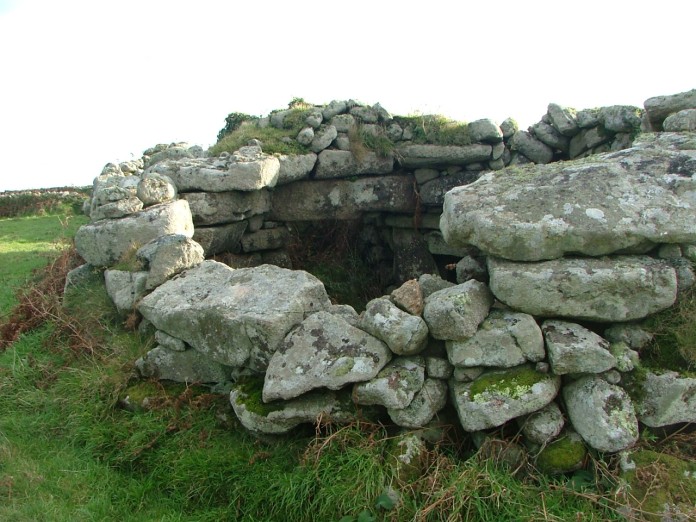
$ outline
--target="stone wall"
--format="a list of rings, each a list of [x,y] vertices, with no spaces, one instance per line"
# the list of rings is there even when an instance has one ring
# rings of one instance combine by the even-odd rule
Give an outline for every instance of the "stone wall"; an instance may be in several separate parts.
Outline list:
[[[309,145],[313,152],[297,156],[267,155],[258,141],[216,158],[184,144],[151,148],[140,161],[108,166],[95,180],[92,198],[85,208],[94,221],[77,232],[76,247],[89,265],[105,268],[106,287],[120,311],[137,310],[155,329],[158,346],[135,364],[143,376],[191,382],[232,383],[231,403],[242,424],[256,433],[281,433],[323,415],[342,422],[355,416],[356,406],[382,408],[395,424],[409,428],[431,427],[449,402],[466,432],[477,432],[517,421],[530,444],[544,445],[565,436],[601,451],[620,451],[637,441],[639,421],[651,427],[696,421],[696,380],[670,373],[635,372],[649,335],[638,322],[671,306],[695,282],[691,262],[696,261],[696,135],[696,91],[645,101],[646,111],[624,105],[580,112],[551,104],[542,121],[521,132],[510,119],[499,125],[487,119],[468,124],[469,144],[415,143],[409,120],[393,118],[382,108],[337,101],[311,111],[296,139]],[[354,219],[363,225],[364,250],[372,262],[390,264],[396,289],[368,303],[364,313],[331,303],[320,281],[304,271],[291,269],[286,249],[296,223]],[[376,135],[386,134],[394,147],[380,153],[357,149],[349,131],[356,123]],[[206,258],[222,252],[235,254],[239,269]],[[452,282],[440,277],[444,259],[457,267]],[[270,115],[267,124],[282,125],[283,112]],[[639,132],[641,126],[672,130],[664,133]],[[634,404],[625,388],[643,390]]]

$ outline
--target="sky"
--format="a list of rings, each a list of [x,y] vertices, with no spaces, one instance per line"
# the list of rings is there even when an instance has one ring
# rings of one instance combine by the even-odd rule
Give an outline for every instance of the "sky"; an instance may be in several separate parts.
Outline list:
[[[434,113],[465,122],[487,117],[499,122],[512,115],[524,128],[540,120],[550,101],[579,109],[617,104],[641,106],[648,97],[696,89],[694,24],[696,3],[680,0],[642,2],[618,0],[571,2],[532,0],[395,2],[384,0],[333,2],[322,0],[271,1],[153,0],[0,0],[0,191],[91,184],[106,163],[133,160],[154,144],[184,141],[206,147],[213,144],[228,112],[262,115],[286,107],[295,96],[320,105],[335,99],[356,99],[369,104],[379,103],[393,114]]]

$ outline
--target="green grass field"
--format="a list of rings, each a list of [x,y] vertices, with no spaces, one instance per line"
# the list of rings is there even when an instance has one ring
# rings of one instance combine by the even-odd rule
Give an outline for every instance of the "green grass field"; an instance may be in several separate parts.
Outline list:
[[[266,521],[477,520],[498,522],[523,520],[584,521],[623,520],[616,510],[628,502],[627,491],[614,469],[615,462],[589,458],[587,470],[569,476],[545,477],[526,465],[516,473],[503,462],[475,452],[470,443],[455,436],[430,447],[411,467],[396,466],[394,457],[400,433],[379,424],[364,422],[344,427],[332,426],[308,427],[283,438],[260,441],[248,434],[237,422],[225,394],[201,388],[138,381],[133,375],[133,361],[151,346],[151,340],[125,329],[110,303],[98,276],[61,306],[56,295],[42,295],[32,299],[49,312],[14,342],[0,348],[0,520],[5,521]],[[46,265],[67,243],[54,241],[71,234],[86,218],[71,217],[66,228],[56,216],[0,220],[0,306],[6,318],[18,301],[12,291],[31,287],[33,269]],[[124,408],[123,399],[128,395],[154,397],[148,410]],[[60,287],[60,276],[54,269],[43,277]]]

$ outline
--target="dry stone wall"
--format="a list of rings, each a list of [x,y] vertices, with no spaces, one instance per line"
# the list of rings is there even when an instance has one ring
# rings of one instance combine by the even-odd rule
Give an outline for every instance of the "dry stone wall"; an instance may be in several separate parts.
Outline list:
[[[158,346],[135,363],[142,376],[190,382],[231,383],[231,405],[244,426],[257,433],[282,433],[322,415],[343,422],[355,417],[357,407],[381,409],[398,425],[410,428],[433,427],[449,403],[465,431],[479,432],[517,421],[530,445],[545,445],[563,436],[607,453],[623,450],[637,441],[640,421],[651,427],[696,421],[696,379],[671,373],[635,378],[641,350],[650,338],[638,321],[673,305],[694,283],[692,264],[696,259],[696,136],[692,131],[696,91],[645,101],[645,111],[624,105],[581,112],[551,104],[543,120],[522,132],[510,119],[499,125],[487,119],[468,124],[469,145],[417,143],[406,119],[393,118],[381,107],[338,101],[311,111],[296,139],[308,145],[313,152],[296,156],[267,155],[258,141],[216,157],[182,143],[149,149],[142,160],[104,167],[85,209],[94,221],[77,231],[76,247],[89,265],[104,268],[107,290],[120,311],[137,310],[155,330]],[[370,261],[393,267],[395,290],[369,302],[361,315],[349,306],[332,304],[320,280],[306,272],[291,269],[286,250],[294,224],[329,220],[360,220]],[[394,148],[380,154],[351,147],[355,124],[377,135],[386,134]],[[209,259],[222,251],[235,254],[243,269]],[[438,267],[454,258],[456,282],[443,279]],[[282,126],[284,111],[272,114],[265,124]],[[642,389],[634,402],[625,389]],[[647,132],[663,125],[673,132]],[[80,268],[67,282],[79,280]]]

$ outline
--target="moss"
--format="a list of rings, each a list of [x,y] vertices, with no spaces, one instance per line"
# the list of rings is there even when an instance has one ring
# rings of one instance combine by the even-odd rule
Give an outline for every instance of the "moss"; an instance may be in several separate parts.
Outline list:
[[[640,404],[645,397],[645,389],[644,384],[647,378],[648,370],[640,364],[635,366],[633,370],[629,373],[624,374],[622,378],[622,387],[629,395],[632,401],[637,404]]]
[[[238,390],[240,394],[238,402],[244,405],[249,412],[266,417],[272,412],[282,410],[284,406],[284,402],[264,403],[262,399],[262,394],[264,378],[261,376],[256,377],[249,377],[239,380],[234,387]]]
[[[641,514],[647,520],[663,520],[656,514],[665,512],[665,506],[676,506],[683,513],[693,514],[696,503],[696,463],[682,460],[672,456],[648,450],[640,450],[630,455],[636,466],[634,470],[624,473],[623,477],[630,486],[630,495],[628,499],[630,504],[642,510]]]
[[[482,394],[495,394],[504,395],[514,399],[518,399],[530,391],[533,385],[549,378],[549,375],[538,372],[529,366],[521,366],[509,370],[488,372],[482,375],[473,382],[470,388],[470,393],[472,400],[476,401]]]
[[[566,435],[550,443],[541,451],[537,457],[536,462],[538,468],[541,472],[549,474],[559,474],[574,471],[582,467],[583,462],[587,454],[587,450],[584,444],[580,438]]]
[[[354,368],[355,362],[352,357],[344,357],[340,362],[334,365],[332,369],[332,373],[334,377],[341,377],[347,374]]]

